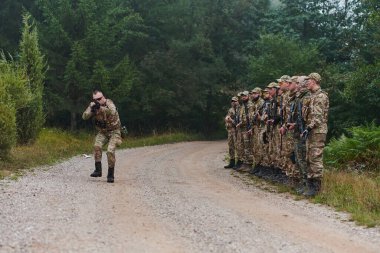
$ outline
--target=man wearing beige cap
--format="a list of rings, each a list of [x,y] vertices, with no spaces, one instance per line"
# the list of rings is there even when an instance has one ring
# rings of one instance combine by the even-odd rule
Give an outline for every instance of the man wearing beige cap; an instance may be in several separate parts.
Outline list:
[[[306,78],[307,82],[307,87],[311,94],[310,97],[310,104],[308,110],[305,115],[306,128],[302,134],[304,136],[309,135],[306,142],[308,163],[307,178],[307,185],[308,189],[304,194],[305,196],[310,197],[314,196],[320,191],[321,181],[323,174],[323,151],[325,144],[326,136],[328,131],[327,126],[329,103],[328,94],[324,91],[322,91],[320,86],[321,76],[317,73],[312,73]]]
[[[239,113],[240,123],[236,126],[240,128],[242,137],[242,141],[244,153],[243,159],[244,169],[251,166],[253,162],[251,136],[250,137],[252,125],[252,120],[251,118],[253,106],[252,102],[249,99],[249,92],[245,90],[242,94],[242,104]],[[240,170],[242,168],[238,167],[240,168],[236,168],[236,170]]]
[[[231,102],[231,108],[229,109],[225,118],[225,123],[228,134],[228,141],[229,159],[229,164],[225,166],[223,167],[227,169],[229,168],[233,168],[235,165],[235,159],[236,139],[236,126],[238,119],[237,120],[238,112],[238,98],[236,97],[232,97]]]

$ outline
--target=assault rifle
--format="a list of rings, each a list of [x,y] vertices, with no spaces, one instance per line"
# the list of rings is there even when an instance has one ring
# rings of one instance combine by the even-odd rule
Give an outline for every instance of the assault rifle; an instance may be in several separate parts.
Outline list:
[[[301,101],[298,101],[297,108],[297,117],[296,122],[297,126],[300,131],[301,135],[302,133],[301,139],[302,137],[305,141],[307,139],[309,132],[306,128],[305,130],[305,123],[302,117],[302,105]]]

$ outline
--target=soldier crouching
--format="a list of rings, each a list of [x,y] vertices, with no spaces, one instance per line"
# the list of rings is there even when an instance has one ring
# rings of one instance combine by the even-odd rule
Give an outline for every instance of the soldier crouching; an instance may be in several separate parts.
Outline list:
[[[92,96],[93,96],[93,100],[84,112],[82,118],[86,120],[93,118],[98,132],[95,138],[94,150],[95,168],[94,172],[89,176],[94,177],[102,177],[102,166],[101,162],[102,158],[102,147],[108,142],[107,154],[108,168],[107,182],[112,183],[114,182],[114,171],[116,159],[115,156],[115,148],[121,144],[121,134],[120,130],[121,126],[119,116],[116,107],[112,101],[104,97],[103,93],[97,90],[94,90]]]

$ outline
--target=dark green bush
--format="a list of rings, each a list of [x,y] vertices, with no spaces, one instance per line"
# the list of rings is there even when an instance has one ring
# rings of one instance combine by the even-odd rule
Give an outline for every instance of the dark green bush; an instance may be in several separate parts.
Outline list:
[[[380,157],[380,126],[376,126],[373,122],[371,125],[351,128],[348,130],[351,136],[342,135],[339,139],[333,139],[325,149],[324,163],[329,168],[334,168],[340,170],[348,170],[371,171],[379,171]]]

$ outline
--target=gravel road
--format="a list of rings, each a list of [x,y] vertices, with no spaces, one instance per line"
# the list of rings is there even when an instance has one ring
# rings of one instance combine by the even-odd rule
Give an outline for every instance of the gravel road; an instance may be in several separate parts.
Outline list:
[[[255,186],[255,182],[247,179],[244,175],[223,169],[225,152],[227,147],[225,142],[191,142],[123,150],[117,151],[117,165],[114,184],[106,184],[106,178],[90,178],[89,174],[93,171],[93,160],[80,156],[50,167],[40,168],[28,173],[16,181],[8,180],[0,181],[0,252],[267,252],[380,252],[380,228],[365,229],[349,222],[349,216],[326,207],[309,203],[305,200],[297,201],[287,193],[278,194],[262,190]]]

